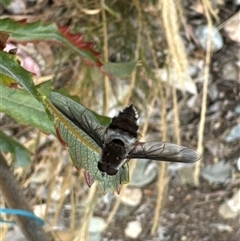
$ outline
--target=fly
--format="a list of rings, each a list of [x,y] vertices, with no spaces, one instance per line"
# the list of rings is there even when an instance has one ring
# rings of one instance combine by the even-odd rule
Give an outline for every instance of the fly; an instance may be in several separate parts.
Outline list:
[[[76,103],[71,100],[68,105],[63,107],[57,100],[57,93],[50,93],[50,99],[55,108],[70,120],[90,137],[101,149],[101,154],[97,164],[98,169],[102,172],[102,175],[114,176],[122,169],[123,169],[126,162],[133,158],[138,159],[149,159],[159,161],[190,163],[196,162],[201,158],[201,154],[189,148],[170,143],[157,141],[149,142],[139,142],[137,138],[138,136],[137,132],[139,127],[138,122],[139,116],[137,111],[133,105],[128,106],[116,116],[112,118],[111,122],[107,128],[97,123],[95,117],[91,118],[87,109],[85,109],[79,113],[76,107]]]

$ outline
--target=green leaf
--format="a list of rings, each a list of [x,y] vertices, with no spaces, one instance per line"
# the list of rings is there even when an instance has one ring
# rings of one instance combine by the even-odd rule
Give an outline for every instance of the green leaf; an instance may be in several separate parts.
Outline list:
[[[18,60],[16,55],[8,54],[10,53],[0,51],[0,73],[2,77],[1,78],[1,83],[3,83],[6,78],[3,77],[5,76],[18,83],[23,87],[36,98],[41,99],[41,98],[37,92],[32,80],[32,74],[20,66],[19,60]]]
[[[19,123],[36,127],[42,131],[46,133],[54,133],[54,129],[53,125],[45,111],[43,105],[39,102],[25,90],[16,89],[12,89],[0,84],[0,98],[1,100],[0,111],[6,113],[14,119]]]
[[[1,152],[8,152],[12,153],[14,163],[14,167],[16,168],[21,167],[26,167],[30,162],[30,156],[29,152],[26,148],[16,141],[6,135],[4,132],[0,131],[0,148]]]
[[[45,97],[49,96],[50,92],[52,92],[52,81],[48,80],[50,81],[46,81],[40,84],[36,85],[36,88],[39,93],[40,93],[40,95]]]
[[[98,143],[100,138],[101,139],[105,129],[98,121],[94,114],[83,106],[73,100],[57,93],[52,92],[50,96],[51,102],[46,101],[46,106],[55,119],[55,126],[57,133],[57,135],[61,142],[66,144],[68,146],[70,155],[75,166],[83,169],[88,172],[92,179],[96,180],[100,183],[104,190],[117,190],[120,185],[128,182],[129,178],[129,174],[127,165],[124,165],[124,169],[120,172],[113,176],[103,174],[98,168],[98,164],[101,154],[101,149]]]
[[[137,61],[129,61],[131,62],[119,63],[113,63],[109,62],[104,64],[103,69],[107,72],[111,74],[115,77],[118,78],[122,78],[131,74],[135,68],[137,64]]]
[[[1,2],[3,5],[5,7],[9,6],[12,1],[13,0],[2,0]]]
[[[110,118],[106,116],[99,115],[99,114],[93,111],[92,112],[97,119],[99,123],[103,126],[105,126],[105,127],[109,125],[111,121],[111,118]]]

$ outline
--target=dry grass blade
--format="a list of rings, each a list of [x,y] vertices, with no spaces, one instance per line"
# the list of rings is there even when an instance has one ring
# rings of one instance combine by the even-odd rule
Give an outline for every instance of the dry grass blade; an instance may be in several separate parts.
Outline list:
[[[181,39],[179,32],[179,27],[178,20],[179,18],[178,13],[182,13],[181,8],[177,13],[177,8],[181,7],[180,3],[178,5],[173,1],[162,1],[158,3],[158,9],[161,9],[161,15],[163,23],[164,30],[168,46],[169,56],[169,66],[172,66],[174,71],[183,86],[183,76],[190,78],[187,73],[187,60],[184,48]],[[159,221],[161,214],[161,210],[163,206],[164,195],[166,191],[167,187],[167,182],[166,178],[167,174],[167,163],[160,163],[160,171],[158,181],[158,195],[156,203],[156,209],[154,215],[153,221],[153,225],[151,231],[151,235],[155,235],[158,227]],[[179,116],[177,99],[175,87],[173,85],[172,90],[174,114],[174,131],[177,144],[181,144],[180,143]],[[165,100],[162,88],[160,85],[160,97],[163,105],[161,109],[163,109],[161,131],[162,129],[163,140],[167,140],[167,137],[166,110]],[[159,24],[161,21],[159,18]]]
[[[167,168],[166,163],[160,163],[160,169],[157,182],[157,193],[156,208],[154,213],[153,222],[151,230],[151,235],[154,235],[156,232],[161,214],[161,210],[163,206],[163,199],[167,190],[166,173],[167,173],[166,166]],[[161,125],[160,127],[161,133],[163,140],[167,140],[167,126],[166,115],[167,117],[166,108],[166,101],[164,93],[164,88],[162,84],[162,80],[158,78],[157,82],[158,86],[153,89],[158,90],[158,91],[160,99],[161,107],[159,107],[159,110],[161,110]],[[156,69],[158,69],[158,63],[154,50],[152,39],[151,39],[147,24],[145,24],[144,27],[144,31],[146,35],[148,44],[149,44],[149,52],[150,50],[155,70]],[[145,124],[143,127],[142,133],[145,134],[147,130],[147,124]],[[152,102],[151,106],[153,106],[155,98],[153,94]],[[147,116],[148,116],[147,120],[145,123],[147,123],[150,116],[148,114],[151,112],[148,112]],[[158,19],[157,20],[160,26],[161,25],[161,21],[162,20]]]
[[[165,163],[160,163],[160,169],[157,182],[157,193],[156,208],[154,213],[153,222],[151,230],[151,236],[155,235],[159,224],[161,215],[161,211],[163,207],[163,198],[165,195],[167,188],[166,173],[167,175],[167,164]],[[166,108],[166,101],[163,92],[163,87],[159,81],[159,88],[161,103],[162,105],[160,109],[162,110],[162,116],[161,125],[160,127],[163,138],[163,140],[167,140],[167,126],[166,115],[167,117]]]
[[[137,14],[137,26],[138,24],[137,36],[136,36],[137,38],[135,54],[135,60],[138,61],[139,59],[140,51],[141,47],[141,43],[142,25],[143,20],[142,17],[142,11],[140,7],[140,3],[139,0],[133,0],[135,8],[136,6]],[[127,106],[129,102],[131,95],[132,97],[133,88],[135,87],[136,75],[136,68],[131,75],[131,79],[129,89],[124,99],[124,106]]]
[[[55,223],[56,224],[60,211],[61,212],[65,199],[65,195],[66,191],[69,187],[69,183],[71,183],[72,170],[69,167],[67,170],[66,176],[65,174],[63,185],[61,186],[61,190],[59,192],[60,196],[58,202],[56,206],[56,211],[54,216],[52,220],[53,225],[52,225],[53,227]]]
[[[105,5],[105,1],[103,0],[101,0],[101,4],[102,8],[101,10],[102,16],[103,22],[102,20],[103,26],[103,48],[104,62],[108,62],[108,40],[107,27],[107,23],[105,9],[103,6]],[[109,83],[109,79],[107,75],[104,76],[103,101],[103,114],[106,115],[107,115],[109,108],[109,102],[108,104],[109,98],[109,94],[110,88]]]
[[[180,137],[180,127],[179,114],[178,107],[177,96],[176,89],[173,85],[172,90],[173,106],[174,112],[173,110],[174,116],[174,133],[176,141],[175,140],[176,144],[180,145],[181,144]]]
[[[175,74],[180,82],[181,85],[183,85],[183,81],[187,78],[187,79],[191,79],[191,78],[188,73],[187,68],[188,63],[185,49],[180,35],[179,28],[179,18],[178,12],[182,12],[181,11],[177,11],[177,7],[181,7],[180,3],[177,5],[175,1],[171,0],[170,1],[164,0],[158,3],[161,7],[161,15],[163,23],[164,32],[165,32],[169,55],[169,62],[170,66],[172,65]]]
[[[96,205],[99,187],[99,185],[95,182],[91,187],[90,191],[89,189],[88,197],[87,197],[85,210],[82,219],[82,223],[80,228],[76,230],[73,241],[88,241],[89,239],[89,235],[88,230],[89,222],[92,216],[94,209],[95,205]]]
[[[231,23],[233,21],[238,21],[239,23],[240,17],[240,11],[238,12],[224,22],[217,27],[217,28],[219,31],[227,25]]]
[[[212,11],[211,2],[208,0],[202,0],[202,2],[205,14],[207,19],[209,32],[207,42],[207,47],[205,61],[204,74],[203,93],[201,109],[201,116],[199,125],[198,138],[198,142],[197,151],[201,153],[203,153],[203,141],[204,137],[205,119],[207,107],[207,102],[208,86],[209,74],[209,70],[211,59],[211,37],[212,31],[211,33],[212,26],[212,22],[211,15]],[[195,185],[198,185],[199,183],[200,167],[201,163],[200,161],[195,164],[194,175],[194,181]]]
[[[156,202],[155,214],[153,218],[153,224],[151,230],[151,234],[153,237],[156,233],[159,223],[161,215],[161,211],[163,207],[164,200],[165,194],[166,193],[168,188],[167,173],[167,164],[163,162],[161,162],[160,165],[160,170],[158,179],[157,184],[157,188],[158,194]]]

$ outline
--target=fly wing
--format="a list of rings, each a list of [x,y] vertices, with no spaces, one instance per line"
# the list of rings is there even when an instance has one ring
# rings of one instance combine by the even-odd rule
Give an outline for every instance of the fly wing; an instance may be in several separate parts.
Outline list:
[[[129,159],[133,158],[144,159],[149,159],[163,161],[175,162],[192,163],[197,161],[201,158],[201,154],[193,150],[186,147],[164,142],[135,142],[134,147],[129,153],[127,157]]]
[[[54,106],[59,111],[65,116],[69,119],[77,126],[93,139],[97,144],[98,146],[102,148],[103,144],[102,140],[104,133],[106,129],[105,127],[101,126],[97,119],[92,112],[88,110],[88,109],[72,100],[71,99],[64,96],[55,92],[51,92],[49,97],[51,102]]]

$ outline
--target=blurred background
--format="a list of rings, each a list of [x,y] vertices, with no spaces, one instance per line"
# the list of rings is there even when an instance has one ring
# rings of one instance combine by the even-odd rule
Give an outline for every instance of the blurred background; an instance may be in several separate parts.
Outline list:
[[[100,68],[89,65],[72,49],[52,42],[42,41],[21,45],[17,43],[18,54],[25,68],[35,73],[34,80],[35,84],[49,82],[53,90],[64,90],[73,96],[78,96],[81,104],[102,115],[113,117],[123,108],[132,102],[140,114],[139,141],[166,141],[189,147],[203,154],[202,160],[194,165],[158,162],[146,160],[130,161],[130,183],[123,186],[119,195],[109,192],[105,194],[96,182],[90,189],[85,182],[82,170],[75,170],[67,150],[54,135],[47,135],[35,128],[20,124],[8,115],[1,113],[1,130],[25,146],[31,153],[31,162],[26,166],[13,169],[15,176],[36,215],[45,220],[45,230],[51,234],[54,240],[128,241],[134,240],[145,241],[213,241],[238,241],[240,236],[239,214],[240,210],[240,115],[240,2],[236,0],[185,0],[127,1],[123,0],[99,1],[73,0],[69,1],[31,0],[13,0],[0,5],[1,18],[9,17],[17,21],[27,19],[30,23],[40,19],[43,23],[55,23],[59,26],[68,26],[73,33],[82,33],[84,41],[92,43],[92,48],[100,54],[99,60],[103,63],[125,63],[130,69],[133,60],[138,64],[127,76],[110,78]],[[2,241],[25,240],[18,226],[1,224]],[[12,159],[10,154],[4,153],[6,159],[11,166]],[[4,200],[1,196],[1,207],[5,206]]]

